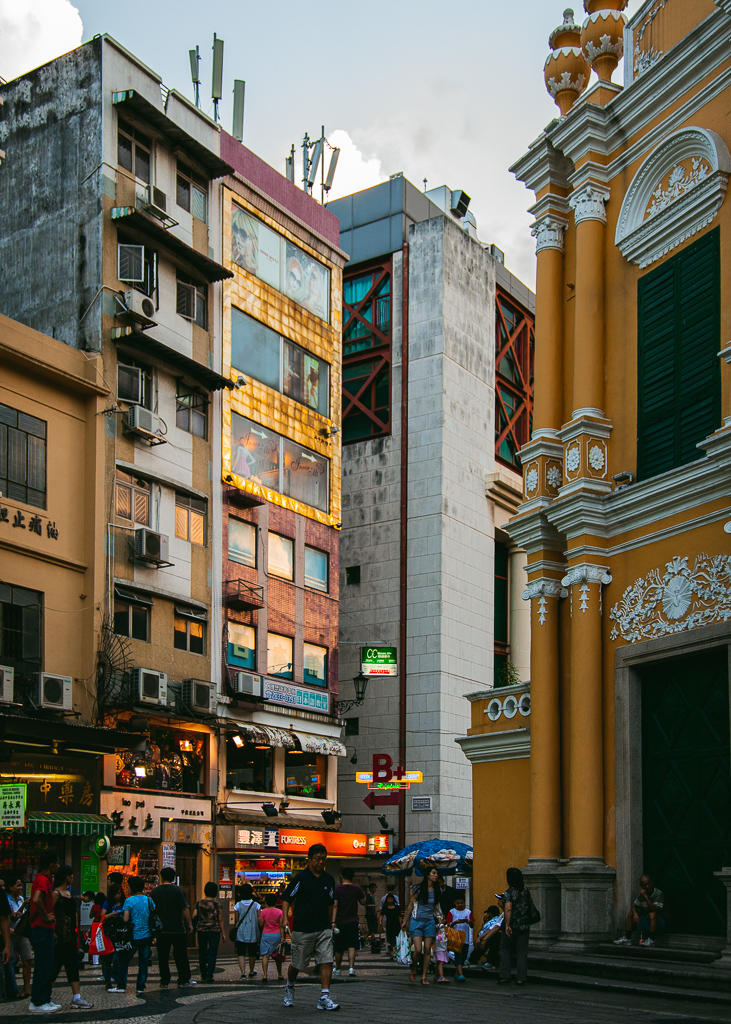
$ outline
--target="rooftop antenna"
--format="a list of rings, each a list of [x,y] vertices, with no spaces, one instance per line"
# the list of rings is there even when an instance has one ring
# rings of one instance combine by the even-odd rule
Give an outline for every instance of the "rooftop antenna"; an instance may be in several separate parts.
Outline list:
[[[295,146],[292,144],[290,155],[286,157],[285,164],[285,174],[287,179],[293,183],[294,183],[294,176]]]
[[[233,129],[232,133],[234,138],[241,142],[243,139],[244,114],[245,90],[245,81],[241,80],[234,80]]]
[[[195,50],[191,49],[189,53],[192,81],[194,85],[195,97],[195,103],[196,107],[200,108],[200,59],[199,46],[196,45]]]
[[[223,39],[218,38],[214,32],[213,41],[213,58],[212,81],[212,97],[214,105],[214,122],[218,123],[219,118],[218,111],[218,105],[222,95],[223,53],[224,47],[224,43]]]
[[[311,160],[306,184],[310,193],[317,177],[318,167],[322,160],[325,140],[324,133],[324,127],[323,125],[321,137],[314,143],[314,148]]]
[[[332,186],[337,165],[340,153],[340,148],[334,148],[326,178],[323,184],[323,191],[328,194]]]
[[[426,176],[423,180],[424,188],[424,192],[428,191],[427,190],[427,179]]]

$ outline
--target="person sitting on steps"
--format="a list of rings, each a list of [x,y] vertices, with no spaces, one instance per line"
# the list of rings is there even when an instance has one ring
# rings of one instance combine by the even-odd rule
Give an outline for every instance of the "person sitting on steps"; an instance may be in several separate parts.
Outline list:
[[[645,874],[639,879],[640,893],[634,901],[626,919],[626,936],[615,940],[615,945],[631,945],[633,931],[637,929],[640,933],[640,945],[644,947],[654,947],[656,934],[665,931],[666,923],[662,915],[664,911],[664,896],[661,890],[655,888],[653,880],[649,875]]]

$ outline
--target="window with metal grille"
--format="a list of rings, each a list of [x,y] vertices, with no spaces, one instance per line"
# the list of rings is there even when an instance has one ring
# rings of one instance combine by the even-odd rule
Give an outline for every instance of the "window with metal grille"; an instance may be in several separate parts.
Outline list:
[[[176,197],[177,205],[188,212],[203,223],[207,223],[207,212],[208,184],[204,179],[198,176],[185,164],[177,163]]]
[[[151,138],[120,117],[118,123],[118,164],[133,175],[140,181],[149,184],[151,180],[151,162],[152,142]]]
[[[185,495],[176,493],[175,506],[175,535],[179,538],[202,546],[206,546],[206,519],[207,505],[206,501]]]
[[[41,670],[42,602],[42,594],[38,592],[0,582],[0,664],[14,668],[16,682],[30,682],[33,675]]]
[[[130,522],[140,525],[150,526],[151,501],[150,483],[144,479],[134,478],[129,474],[118,469],[116,475],[115,511],[117,516]]]
[[[5,405],[0,405],[0,496],[16,500],[42,509],[46,509],[46,460],[47,426],[45,421]]]
[[[362,267],[343,277],[343,442],[350,443],[390,434],[391,427],[391,259],[366,269]]]
[[[495,424],[495,453],[498,460],[519,471],[521,464],[519,454],[520,448],[529,441],[532,430],[534,345],[534,317],[498,287],[496,293]]]
[[[721,384],[718,354],[720,346],[720,231],[716,229],[638,281],[638,410],[637,473],[639,479],[646,479],[704,457],[704,452],[696,446],[721,425]]]
[[[177,301],[176,310],[179,315],[195,323],[204,330],[208,330],[207,301],[207,286],[194,281],[189,277],[178,271],[177,276]]]
[[[177,427],[203,439],[207,439],[208,403],[207,397],[192,389],[178,382],[176,400],[176,423]]]

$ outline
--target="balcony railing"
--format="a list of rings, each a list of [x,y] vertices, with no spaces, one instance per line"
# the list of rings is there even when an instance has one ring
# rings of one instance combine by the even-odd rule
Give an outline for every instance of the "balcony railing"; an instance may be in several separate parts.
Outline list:
[[[228,607],[238,610],[260,609],[265,607],[263,587],[240,579],[224,581],[224,601]]]

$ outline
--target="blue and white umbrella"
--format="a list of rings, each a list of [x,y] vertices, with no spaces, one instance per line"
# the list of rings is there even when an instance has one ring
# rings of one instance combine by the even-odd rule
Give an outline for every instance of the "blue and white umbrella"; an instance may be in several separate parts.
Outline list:
[[[432,868],[436,868],[440,875],[472,874],[473,849],[465,844],[455,841],[434,839],[412,844],[392,855],[381,869],[385,875],[399,877],[410,876],[414,870],[419,875],[425,876]]]

